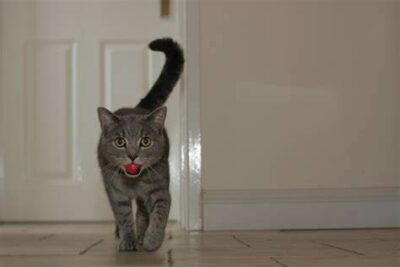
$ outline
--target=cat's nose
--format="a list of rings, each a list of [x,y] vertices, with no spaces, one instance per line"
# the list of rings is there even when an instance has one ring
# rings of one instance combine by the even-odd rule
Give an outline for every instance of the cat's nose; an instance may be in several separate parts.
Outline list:
[[[128,156],[131,160],[133,163],[136,158],[136,156],[134,155],[128,155]]]

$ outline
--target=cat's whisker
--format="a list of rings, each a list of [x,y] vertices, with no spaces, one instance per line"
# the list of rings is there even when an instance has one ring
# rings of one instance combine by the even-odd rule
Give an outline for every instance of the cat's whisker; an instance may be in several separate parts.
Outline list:
[[[158,175],[161,179],[162,177],[162,175],[157,172],[152,166],[148,166],[148,168]]]
[[[110,162],[105,165],[103,166],[106,168],[107,168],[113,169],[118,166],[114,163],[112,162]]]
[[[118,173],[119,171],[119,170],[117,167],[112,174],[111,177],[111,181],[113,181]]]

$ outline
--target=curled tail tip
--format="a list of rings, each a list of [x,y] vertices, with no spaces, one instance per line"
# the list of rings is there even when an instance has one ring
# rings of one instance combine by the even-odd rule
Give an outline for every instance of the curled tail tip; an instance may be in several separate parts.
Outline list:
[[[167,38],[162,38],[156,39],[149,43],[148,47],[152,50],[155,51],[161,51],[165,53],[172,52],[177,52],[182,55],[183,55],[183,52],[181,46],[175,41],[171,38],[169,37],[165,37]]]
[[[156,39],[150,42],[149,45],[148,45],[151,50],[158,51],[163,51],[167,49],[172,48],[176,46],[179,46],[177,42],[175,42],[172,38],[168,37],[164,37],[166,38],[162,38]]]
[[[162,38],[151,41],[148,46],[151,50],[165,53],[166,60],[162,70],[158,78],[148,94],[142,99],[138,105],[138,107],[149,110],[153,110],[160,106],[164,104],[177,82],[183,70],[184,62],[185,62],[183,50],[179,44],[171,38]]]

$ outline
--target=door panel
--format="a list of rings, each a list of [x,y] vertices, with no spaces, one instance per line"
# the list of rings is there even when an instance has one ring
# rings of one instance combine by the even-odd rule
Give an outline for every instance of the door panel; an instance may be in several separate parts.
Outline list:
[[[112,218],[110,210],[104,191],[96,158],[96,146],[100,132],[96,111],[97,106],[105,106],[113,110],[123,106],[133,106],[142,98],[158,75],[164,61],[164,56],[147,50],[147,44],[153,39],[165,36],[178,37],[177,1],[173,3],[172,17],[160,18],[160,1],[118,1],[72,1],[68,0],[46,1],[0,1],[1,77],[1,103],[3,112],[0,154],[4,155],[4,174],[0,182],[1,189],[0,219],[4,221],[67,220],[108,220]],[[179,90],[175,89],[168,102],[169,110],[167,125],[173,146],[179,147]],[[176,204],[179,182],[179,149],[172,149],[171,157],[172,181],[172,196]],[[177,219],[179,208],[173,204],[170,219]]]
[[[75,177],[76,161],[75,155],[76,151],[76,117],[74,112],[76,96],[76,45],[72,42],[28,42],[25,54],[26,71],[25,84],[25,100],[24,105],[27,111],[24,115],[26,129],[25,148],[25,160],[27,171],[26,178],[38,180],[71,180]]]

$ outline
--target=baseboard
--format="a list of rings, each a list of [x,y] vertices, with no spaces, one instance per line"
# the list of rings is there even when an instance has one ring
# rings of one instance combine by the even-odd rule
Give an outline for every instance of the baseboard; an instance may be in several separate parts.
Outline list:
[[[203,230],[236,230],[277,229],[320,229],[355,228],[400,227],[400,187],[390,187],[382,188],[377,188],[309,189],[273,190],[251,191],[232,191],[208,190],[203,192]]]

